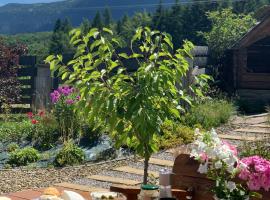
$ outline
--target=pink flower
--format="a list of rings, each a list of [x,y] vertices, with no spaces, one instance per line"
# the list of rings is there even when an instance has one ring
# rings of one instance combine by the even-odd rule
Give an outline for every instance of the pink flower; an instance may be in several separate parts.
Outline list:
[[[237,148],[226,141],[222,141],[222,143],[228,147],[233,153],[233,155],[237,156],[238,155],[238,151]]]
[[[33,119],[31,121],[32,124],[37,124],[39,122],[37,120]]]
[[[256,190],[265,189],[267,192],[270,188],[270,161],[269,161],[258,156],[253,156],[245,158],[244,158],[240,161],[243,162],[247,167],[244,169],[242,169],[239,175],[239,178],[243,180],[247,181],[247,184],[250,190]]]
[[[28,112],[27,115],[29,119],[32,119],[34,115],[32,112]]]
[[[74,100],[70,99],[67,99],[66,102],[66,104],[70,105],[74,104]]]
[[[201,155],[200,153],[200,160],[204,162],[206,162],[208,159],[208,157],[206,153],[202,153]]]

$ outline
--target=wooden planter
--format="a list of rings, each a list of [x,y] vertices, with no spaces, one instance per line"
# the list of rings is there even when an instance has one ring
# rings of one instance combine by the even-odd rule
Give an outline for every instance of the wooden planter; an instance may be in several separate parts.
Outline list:
[[[192,196],[192,200],[214,200],[213,195],[210,190],[214,183],[215,185],[214,181],[210,180],[203,174],[198,173],[197,171],[199,167],[199,162],[191,158],[186,154],[180,154],[175,160],[173,168],[172,180],[173,194],[177,199],[181,200],[185,200],[187,196]],[[138,195],[140,191],[139,186],[135,187],[120,185],[111,185],[111,191],[120,192],[127,196],[127,200],[136,200]],[[263,196],[262,200],[270,200],[270,192],[260,191]]]

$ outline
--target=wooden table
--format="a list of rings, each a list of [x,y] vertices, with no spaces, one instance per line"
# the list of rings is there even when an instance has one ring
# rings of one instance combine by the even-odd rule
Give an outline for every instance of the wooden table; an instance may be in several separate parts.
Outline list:
[[[7,197],[11,198],[13,200],[32,200],[40,197],[43,193],[43,190],[45,189],[37,189],[35,190],[29,190],[18,192],[12,193],[7,195]],[[81,195],[82,196],[87,200],[91,200],[90,193],[89,191],[76,190],[68,188],[60,187],[54,187],[58,189],[60,193],[64,191],[65,190],[73,191]]]

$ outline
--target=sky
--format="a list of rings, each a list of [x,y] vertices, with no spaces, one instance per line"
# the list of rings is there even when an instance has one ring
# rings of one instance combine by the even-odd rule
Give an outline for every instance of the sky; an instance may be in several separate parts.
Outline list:
[[[45,3],[57,1],[58,0],[0,0],[0,6],[4,5],[8,3]]]

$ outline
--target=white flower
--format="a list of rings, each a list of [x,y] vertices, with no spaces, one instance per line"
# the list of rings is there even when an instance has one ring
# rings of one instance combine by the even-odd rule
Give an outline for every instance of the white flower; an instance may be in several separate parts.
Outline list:
[[[226,185],[227,187],[230,191],[231,192],[236,189],[236,184],[232,181],[228,181]]]
[[[208,171],[208,162],[207,162],[203,164],[200,164],[198,171],[198,172],[202,174],[206,174]]]
[[[222,162],[221,161],[217,161],[217,163],[216,161],[214,165],[216,169],[220,169],[222,166]]]

